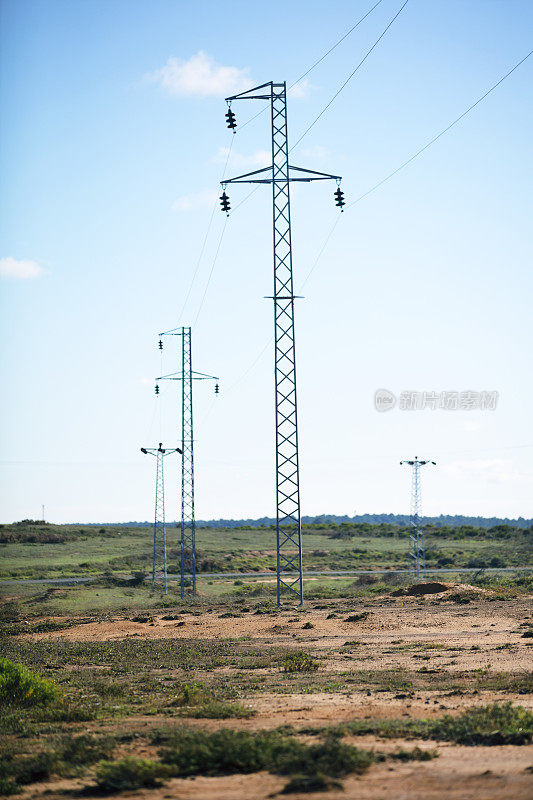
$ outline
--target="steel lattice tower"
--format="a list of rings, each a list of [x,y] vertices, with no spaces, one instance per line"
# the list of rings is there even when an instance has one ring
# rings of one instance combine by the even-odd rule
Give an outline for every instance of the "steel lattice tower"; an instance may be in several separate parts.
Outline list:
[[[180,577],[180,592],[182,599],[189,588],[194,596],[196,592],[196,533],[194,479],[194,439],[193,416],[193,380],[220,380],[215,376],[192,371],[192,336],[190,327],[183,327],[178,331],[168,331],[159,335],[180,335],[182,341],[181,358],[181,371],[173,374],[162,376],[156,380],[174,380],[181,381],[181,495]]]
[[[277,577],[277,603],[281,603],[281,593],[285,590],[303,600],[302,553],[298,440],[294,307],[294,296],[292,261],[290,203],[289,182],[335,179],[339,183],[341,177],[289,165],[286,83],[270,82],[225,99],[229,104],[234,100],[255,99],[271,101],[271,136],[272,164],[268,167],[223,181],[222,209],[229,212],[229,203],[225,190],[227,184],[236,183],[272,184],[273,214],[274,289],[275,379],[275,439],[276,495]],[[236,128],[235,118],[230,108],[226,117],[230,128]]]
[[[409,555],[408,565],[409,571],[414,573],[417,578],[424,574],[425,568],[424,530],[420,522],[421,487],[420,468],[427,464],[431,464],[436,465],[434,461],[424,461],[420,460],[415,456],[415,460],[405,461],[401,461],[400,464],[406,464],[412,467],[411,496],[411,506],[409,546]]]
[[[165,506],[164,481],[164,457],[172,453],[181,452],[178,448],[169,450],[162,447],[160,442],[158,448],[141,448],[141,452],[156,456],[156,482],[153,550],[152,585],[153,591],[158,583],[162,585],[165,594],[167,594],[167,560],[166,537]]]

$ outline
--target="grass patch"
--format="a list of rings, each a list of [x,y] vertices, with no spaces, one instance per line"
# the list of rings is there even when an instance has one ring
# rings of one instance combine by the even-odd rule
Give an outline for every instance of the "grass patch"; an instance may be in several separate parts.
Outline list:
[[[533,712],[507,702],[469,708],[458,716],[446,715],[438,719],[427,720],[395,719],[354,720],[329,729],[307,729],[303,732],[327,735],[374,735],[386,738],[408,738],[431,739],[438,741],[450,741],[457,744],[474,745],[496,745],[505,744],[522,745],[531,742],[533,738]]]
[[[318,670],[319,666],[319,662],[317,658],[303,651],[297,651],[288,654],[282,657],[280,663],[280,670],[285,673],[308,672],[313,672]]]
[[[496,703],[469,709],[457,717],[447,715],[430,725],[430,731],[432,738],[468,745],[500,745],[505,744],[522,745],[531,742],[533,738],[533,712],[508,702],[500,704]]]
[[[221,719],[228,719],[232,718],[241,719],[248,719],[256,715],[256,711],[239,703],[235,703],[213,700],[204,704],[183,711],[182,716],[190,718]]]
[[[53,775],[69,776],[80,772],[84,767],[95,763],[111,755],[116,744],[111,737],[97,737],[89,735],[82,735],[77,737],[64,736],[53,750],[46,750],[27,756],[13,755],[9,749],[3,753],[0,764],[0,769],[2,776],[0,783],[0,793],[6,795],[19,793],[23,786],[47,780]]]

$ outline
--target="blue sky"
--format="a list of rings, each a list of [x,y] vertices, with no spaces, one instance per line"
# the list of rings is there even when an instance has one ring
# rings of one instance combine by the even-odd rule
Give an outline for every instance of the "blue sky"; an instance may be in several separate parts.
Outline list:
[[[154,463],[139,453],[140,446],[179,442],[177,385],[166,383],[159,399],[153,395],[154,376],[176,369],[178,340],[170,340],[160,361],[156,335],[161,329],[193,324],[194,368],[221,376],[219,398],[208,383],[195,385],[197,515],[202,518],[274,514],[272,319],[271,213],[269,189],[260,189],[227,220],[217,209],[199,262],[228,148],[232,144],[227,176],[262,166],[270,142],[267,113],[232,136],[224,123],[226,89],[273,80],[291,83],[329,49],[374,3],[272,2],[266,10],[250,3],[3,0],[2,7],[1,249],[2,341],[1,520],[40,516],[42,502],[52,521],[116,521],[152,518]],[[303,290],[297,309],[297,331],[303,514],[408,511],[409,476],[398,460],[418,455],[439,462],[423,476],[423,512],[533,517],[531,321],[531,168],[533,56],[457,126],[389,182],[344,213]],[[293,151],[293,164],[341,174],[348,203],[360,196],[442,130],[532,49],[533,6],[524,0],[411,0],[347,88]],[[294,143],[323,108],[402,4],[385,0],[309,77],[289,99],[289,137]],[[295,187],[292,197],[295,286],[300,289],[338,216],[329,183]],[[498,406],[494,411],[375,411],[373,397],[377,388],[400,391],[498,391]],[[177,514],[177,465],[167,460],[167,517]],[[240,127],[259,109],[256,103],[234,105]],[[248,194],[247,187],[230,187],[233,208]],[[181,312],[197,265],[189,301]]]

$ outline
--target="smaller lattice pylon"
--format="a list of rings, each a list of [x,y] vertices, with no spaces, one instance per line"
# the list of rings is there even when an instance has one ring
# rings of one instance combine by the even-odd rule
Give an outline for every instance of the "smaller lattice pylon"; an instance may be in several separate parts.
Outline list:
[[[167,595],[167,559],[166,536],[164,481],[164,457],[173,453],[181,453],[180,448],[165,449],[160,442],[158,448],[141,448],[142,453],[156,456],[156,483],[153,546],[152,589],[154,590],[159,584]]]
[[[409,561],[408,566],[409,572],[414,573],[418,578],[425,573],[425,560],[424,531],[420,521],[421,484],[420,479],[420,467],[429,464],[435,465],[436,462],[428,460],[419,460],[416,455],[414,460],[401,461],[400,465],[406,464],[412,467],[411,513],[410,518],[409,553]]]

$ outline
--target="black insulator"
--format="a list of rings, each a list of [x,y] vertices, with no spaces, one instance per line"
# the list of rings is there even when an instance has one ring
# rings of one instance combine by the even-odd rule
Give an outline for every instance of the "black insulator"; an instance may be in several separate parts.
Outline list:
[[[155,386],[155,394],[158,395],[159,393],[159,386],[157,383]]]
[[[334,192],[336,206],[340,207],[342,211],[345,204],[344,197],[344,193],[340,188],[336,188],[338,189]]]
[[[160,337],[158,344],[159,349],[162,350],[163,350],[163,342],[161,338]]]
[[[215,388],[214,390],[216,395],[220,394],[219,393],[219,384],[217,383],[215,384]]]
[[[227,123],[227,127],[235,132],[235,129],[237,126],[235,115],[233,111],[229,108],[225,115]]]
[[[220,201],[222,210],[229,216],[230,207],[230,203],[229,198],[224,190],[222,195],[220,197]]]

